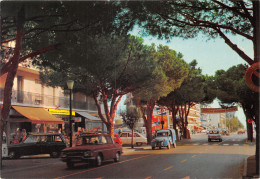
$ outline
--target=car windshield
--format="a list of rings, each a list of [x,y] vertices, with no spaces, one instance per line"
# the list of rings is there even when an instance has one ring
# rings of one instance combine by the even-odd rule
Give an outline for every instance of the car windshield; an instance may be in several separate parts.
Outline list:
[[[209,134],[219,134],[219,131],[210,131]]]
[[[168,136],[168,132],[159,132],[158,131],[157,136]]]
[[[77,146],[86,145],[95,145],[102,144],[106,143],[106,140],[104,136],[100,136],[101,135],[97,136],[83,136],[77,139],[76,144]]]

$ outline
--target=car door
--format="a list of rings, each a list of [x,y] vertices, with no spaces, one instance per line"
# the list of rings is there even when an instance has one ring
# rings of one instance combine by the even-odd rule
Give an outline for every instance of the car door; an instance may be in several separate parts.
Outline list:
[[[122,132],[124,133],[121,133],[120,137],[123,143],[124,144],[128,144],[128,137],[129,139],[128,134],[127,132]]]
[[[116,150],[116,146],[111,137],[112,136],[105,136],[106,142],[107,143],[103,145],[107,145],[106,146],[107,159],[111,159],[115,158]]]
[[[23,142],[18,144],[19,146],[20,144],[19,149],[19,154],[22,155],[34,155],[39,154],[39,143],[40,137],[35,135],[32,135],[30,136]]]

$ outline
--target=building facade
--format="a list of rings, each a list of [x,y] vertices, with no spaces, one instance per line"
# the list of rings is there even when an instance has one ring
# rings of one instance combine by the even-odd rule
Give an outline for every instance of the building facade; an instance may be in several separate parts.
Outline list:
[[[15,78],[12,92],[11,103],[12,107],[11,108],[6,130],[11,140],[11,135],[15,133],[19,129],[26,129],[27,132],[58,132],[61,130],[67,136],[69,132],[69,123],[70,117],[69,104],[70,106],[69,92],[59,87],[50,87],[43,84],[39,78],[39,70],[33,66],[29,60],[27,62],[20,64]],[[105,131],[106,130],[103,124],[97,114],[96,104],[92,98],[80,93],[72,93],[72,112],[73,126],[74,131],[80,129],[92,131],[93,130]],[[4,90],[5,82],[7,74],[5,74],[0,77],[0,105],[3,106]]]

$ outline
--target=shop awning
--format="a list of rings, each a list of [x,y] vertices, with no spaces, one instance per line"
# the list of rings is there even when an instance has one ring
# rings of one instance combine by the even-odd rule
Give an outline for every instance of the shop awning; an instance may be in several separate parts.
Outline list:
[[[64,124],[64,121],[56,118],[56,117],[51,114],[46,110],[43,108],[28,107],[16,106],[12,106],[17,112],[29,119],[29,122],[36,124],[40,123],[43,124]]]
[[[90,120],[99,121],[101,121],[101,119],[94,116],[86,112],[78,111],[75,112],[82,116]]]

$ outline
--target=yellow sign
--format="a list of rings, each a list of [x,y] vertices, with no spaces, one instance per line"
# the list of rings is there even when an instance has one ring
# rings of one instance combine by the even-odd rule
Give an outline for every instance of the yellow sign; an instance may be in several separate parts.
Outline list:
[[[56,115],[70,115],[70,111],[68,110],[54,109],[47,108],[49,109],[45,109],[50,113]],[[72,111],[72,116],[75,116],[75,111]]]

